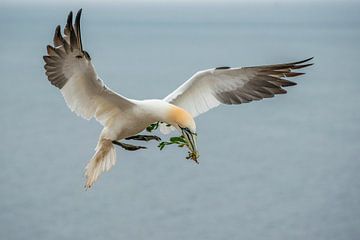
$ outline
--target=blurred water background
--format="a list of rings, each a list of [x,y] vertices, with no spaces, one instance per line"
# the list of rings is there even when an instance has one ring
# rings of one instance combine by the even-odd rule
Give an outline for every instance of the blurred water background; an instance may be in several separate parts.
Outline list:
[[[0,108],[1,143],[0,148],[0,239],[208,239],[302,239],[360,239],[360,103],[360,81],[358,72],[360,65],[360,4],[355,2],[330,2],[300,3],[271,2],[263,3],[170,3],[79,4],[70,2],[66,4],[22,4],[14,2],[0,5],[0,71],[1,75]],[[98,73],[111,88],[130,98],[162,98],[198,70],[220,66],[247,66],[300,60],[313,56],[315,65],[305,70],[307,74],[296,79],[298,86],[289,88],[288,94],[265,100],[237,106],[222,106],[197,118],[200,165],[184,160],[187,150],[171,147],[160,153],[155,143],[148,143],[148,151],[128,152],[117,149],[117,165],[108,173],[104,174],[90,191],[84,191],[83,169],[93,153],[101,127],[96,121],[85,121],[69,111],[59,91],[48,83],[44,73],[42,56],[51,41],[56,24],[64,26],[69,10],[75,11],[83,6],[82,32],[84,48],[90,53]]]

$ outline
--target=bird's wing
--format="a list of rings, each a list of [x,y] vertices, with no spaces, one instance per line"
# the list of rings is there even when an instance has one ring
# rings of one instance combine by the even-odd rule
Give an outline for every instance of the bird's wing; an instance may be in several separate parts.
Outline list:
[[[296,85],[296,83],[286,79],[304,74],[305,73],[294,72],[291,70],[300,69],[312,65],[311,63],[307,63],[311,58],[305,60],[296,62],[282,64],[247,67],[238,68],[222,67],[198,72],[174,91],[164,98],[164,100],[185,109],[194,117],[211,109],[221,104],[239,104],[272,97],[277,94],[282,94],[286,93],[285,87]]]
[[[48,55],[44,56],[46,74],[51,84],[59,88],[69,108],[77,114],[87,119],[94,117],[102,124],[106,125],[113,115],[118,113],[119,109],[125,109],[131,107],[133,103],[130,100],[123,97],[106,87],[103,82],[99,79],[91,62],[91,58],[87,52],[83,50],[81,38],[80,26],[81,8],[76,16],[75,22],[72,26],[72,12],[68,15],[67,23],[64,29],[64,38],[61,34],[60,26],[57,26],[54,37],[54,46],[47,45],[47,51]]]

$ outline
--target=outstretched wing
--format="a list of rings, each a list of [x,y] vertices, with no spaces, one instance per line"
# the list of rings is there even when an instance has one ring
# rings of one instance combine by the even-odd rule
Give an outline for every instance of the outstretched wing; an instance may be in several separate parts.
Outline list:
[[[120,109],[125,109],[132,106],[132,102],[109,89],[98,77],[92,64],[90,56],[87,52],[83,50],[80,27],[81,8],[77,13],[74,26],[72,24],[72,11],[68,16],[67,23],[64,29],[64,38],[61,34],[60,26],[57,26],[53,40],[54,46],[47,45],[47,51],[48,55],[44,56],[46,74],[51,84],[59,88],[69,108],[77,114],[87,119],[94,117],[101,123],[105,125],[113,115],[118,113]]]
[[[277,94],[282,94],[286,93],[285,87],[296,85],[296,83],[286,79],[304,74],[305,73],[292,72],[293,69],[299,69],[313,65],[308,63],[312,58],[301,61],[283,64],[270,65],[238,68],[222,67],[198,72],[164,99],[166,101],[185,109],[194,117],[211,109],[221,104],[239,104],[272,97]]]

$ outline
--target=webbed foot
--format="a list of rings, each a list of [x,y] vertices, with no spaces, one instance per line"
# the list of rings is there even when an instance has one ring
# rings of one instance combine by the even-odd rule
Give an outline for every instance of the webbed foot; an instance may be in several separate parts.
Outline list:
[[[124,139],[128,140],[132,140],[145,141],[147,142],[152,140],[161,141],[161,138],[155,135],[134,135],[136,136],[131,136],[127,138]]]
[[[112,143],[117,145],[120,146],[126,150],[131,151],[135,151],[141,149],[146,149],[146,147],[142,146],[137,146],[129,144],[124,143],[117,141],[112,141]]]

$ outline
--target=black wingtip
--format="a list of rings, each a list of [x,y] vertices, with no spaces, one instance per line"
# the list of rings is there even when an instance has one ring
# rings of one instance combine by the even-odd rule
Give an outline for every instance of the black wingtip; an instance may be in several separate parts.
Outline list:
[[[215,70],[222,70],[228,69],[232,68],[228,66],[223,66],[221,67],[216,67]]]
[[[80,8],[77,13],[76,16],[75,22],[79,22],[81,17],[82,12],[82,8]]]
[[[307,59],[304,61],[304,63],[310,61],[312,61],[314,58],[315,57],[311,57]],[[313,64],[312,62],[311,64]]]
[[[307,67],[314,65],[314,63],[311,63],[307,64],[302,64],[293,66],[292,69],[299,69]]]
[[[309,58],[308,58],[304,60],[296,62],[291,63],[293,64],[297,65],[295,64],[301,64],[309,61],[313,59],[315,57],[311,57]]]
[[[56,28],[55,33],[55,34],[62,42],[63,39],[61,33],[61,28],[59,24]]]
[[[48,54],[53,51],[55,51],[54,47],[50,46],[52,45],[47,45],[46,47]]]
[[[73,14],[71,10],[70,12],[67,19],[67,25],[70,26],[72,25]]]
[[[79,30],[80,28],[80,18],[81,20],[82,9],[80,9],[77,13],[75,19],[75,28]]]
[[[61,31],[61,26],[59,25],[57,25],[55,31],[57,33]]]
[[[82,12],[82,8],[77,12],[75,20],[75,24],[74,24],[77,37],[78,45],[80,49],[80,51],[83,51],[81,36],[80,23],[81,16]]]
[[[77,16],[75,17],[80,19],[82,11],[82,8],[80,8],[76,15]]]
[[[58,44],[61,44],[62,42],[62,38],[63,40],[61,33],[61,26],[59,25],[58,24],[55,30],[54,38],[54,42],[56,40],[61,42],[58,42]]]

